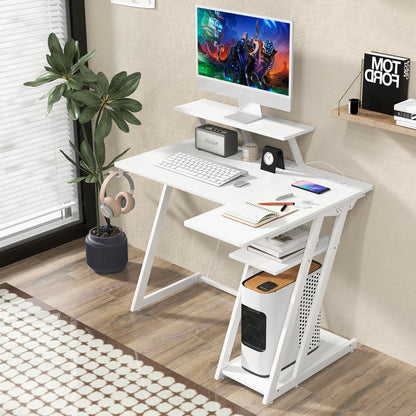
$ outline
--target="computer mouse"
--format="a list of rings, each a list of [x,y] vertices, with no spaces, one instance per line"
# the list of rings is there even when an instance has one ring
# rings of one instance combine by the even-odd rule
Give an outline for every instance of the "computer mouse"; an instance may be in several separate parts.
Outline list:
[[[239,188],[242,187],[246,186],[251,185],[250,182],[244,180],[241,180],[237,181],[233,184],[234,186]]]

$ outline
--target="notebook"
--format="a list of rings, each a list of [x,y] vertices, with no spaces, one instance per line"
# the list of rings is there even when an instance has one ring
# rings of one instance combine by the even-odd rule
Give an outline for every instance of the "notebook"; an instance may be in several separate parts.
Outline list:
[[[303,225],[294,228],[276,236],[261,239],[251,244],[254,248],[265,252],[279,258],[288,254],[292,253],[305,247],[310,231],[310,227]]]
[[[280,263],[291,261],[292,259],[300,257],[304,252],[304,248],[297,250],[283,256],[278,257],[274,254],[272,254],[265,250],[263,250],[257,247],[252,246],[254,245],[249,245],[247,248],[248,251],[252,252],[261,256]]]
[[[283,217],[298,210],[292,205],[287,205],[283,212],[282,210],[281,212],[282,206],[270,207],[261,206],[251,202],[243,202],[243,203],[229,207],[223,214],[224,217],[231,219],[256,228],[282,217]]]

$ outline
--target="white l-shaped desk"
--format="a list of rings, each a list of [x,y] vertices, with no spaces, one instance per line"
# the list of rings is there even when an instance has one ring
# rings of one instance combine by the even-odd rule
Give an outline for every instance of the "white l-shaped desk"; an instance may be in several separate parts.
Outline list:
[[[309,355],[308,348],[314,329],[314,323],[319,312],[347,214],[357,201],[373,189],[372,185],[308,166],[297,167],[295,163],[288,161],[286,170],[273,174],[260,170],[260,164],[242,161],[240,153],[226,159],[195,149],[193,138],[116,162],[116,168],[148,178],[164,185],[133,300],[131,310],[135,311],[162,299],[200,280],[237,296],[216,373],[217,380],[227,376],[263,394],[263,403],[267,404],[339,358],[356,348],[356,339],[347,340],[322,329],[320,347]],[[258,377],[242,369],[240,357],[229,362],[234,340],[236,336],[240,319],[241,301],[240,288],[236,291],[208,277],[196,273],[150,294],[145,294],[171,193],[173,188],[216,202],[219,207],[185,221],[185,226],[237,247],[230,257],[244,264],[243,280],[262,269],[276,275],[300,263],[299,271],[276,352],[271,374],[268,378]],[[154,166],[155,162],[163,159],[177,152],[183,152],[229,164],[247,170],[250,174],[245,179],[251,182],[249,186],[239,188],[230,183],[218,188]],[[293,193],[295,203],[302,208],[291,214],[258,228],[253,228],[221,216],[223,211],[232,204],[247,200],[254,201],[269,200],[286,193]],[[280,234],[305,223],[310,223],[310,231],[303,256],[286,263],[280,263],[265,259],[247,251],[247,245],[259,239]],[[313,256],[326,251],[317,288],[295,364],[284,370],[280,370],[289,343],[290,331],[293,326]],[[317,195],[292,187],[292,183],[302,178],[332,188],[329,192]],[[324,217],[335,217],[328,245],[323,248],[319,243],[319,237]],[[308,199],[308,204],[301,203]]]

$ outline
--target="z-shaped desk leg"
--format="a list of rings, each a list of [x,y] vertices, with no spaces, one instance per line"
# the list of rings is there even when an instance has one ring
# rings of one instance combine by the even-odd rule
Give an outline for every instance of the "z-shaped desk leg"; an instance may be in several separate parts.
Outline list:
[[[153,225],[142,266],[135,292],[131,307],[131,311],[139,310],[148,303],[143,303],[146,290],[156,251],[158,244],[160,235],[162,228],[164,219],[166,215],[170,197],[172,192],[172,187],[165,185],[164,186]]]
[[[162,192],[153,226],[140,273],[135,292],[131,307],[132,312],[137,311],[146,306],[163,299],[177,292],[201,281],[222,290],[235,295],[234,290],[212,280],[208,277],[204,277],[199,273],[195,273],[180,280],[170,284],[146,295],[146,291],[158,244],[171,193],[173,188],[165,184]],[[214,254],[215,259],[219,245],[219,241]],[[209,274],[213,264],[211,263]]]

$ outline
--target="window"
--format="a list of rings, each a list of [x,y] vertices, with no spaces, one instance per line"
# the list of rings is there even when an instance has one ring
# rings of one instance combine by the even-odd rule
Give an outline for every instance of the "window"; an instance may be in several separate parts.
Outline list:
[[[45,71],[43,67],[47,65],[45,56],[48,52],[47,41],[49,33],[55,32],[62,44],[68,37],[69,27],[67,2],[63,0],[1,0],[0,5],[0,55],[3,61],[0,70],[0,251],[17,245],[23,241],[64,227],[82,222],[82,213],[80,209],[80,185],[67,183],[77,175],[74,167],[67,162],[58,149],[64,150],[69,155],[73,154],[68,140],[74,141],[74,124],[67,114],[65,99],[55,104],[50,114],[46,117],[46,100],[38,99],[51,88],[52,84],[34,88],[23,86],[24,81],[32,80]]]

